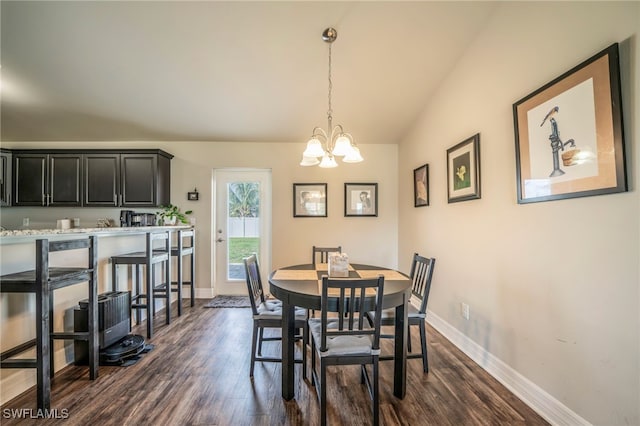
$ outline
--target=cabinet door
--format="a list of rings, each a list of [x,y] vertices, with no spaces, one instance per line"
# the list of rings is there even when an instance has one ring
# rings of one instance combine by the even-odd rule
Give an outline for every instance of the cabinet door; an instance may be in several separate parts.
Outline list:
[[[121,161],[122,206],[137,207],[152,207],[156,206],[157,175],[157,154],[121,154]]]
[[[15,206],[46,206],[46,193],[47,161],[48,157],[47,154],[15,154],[14,159],[14,178],[13,193]]]
[[[95,206],[116,207],[120,205],[120,154],[85,154],[84,159],[84,188],[85,192],[84,201],[84,206]]]
[[[82,206],[82,154],[49,154],[49,172],[47,205],[52,206]]]
[[[0,206],[11,206],[11,197],[12,191],[11,184],[12,172],[11,174],[12,166],[12,158],[10,152],[0,152]]]

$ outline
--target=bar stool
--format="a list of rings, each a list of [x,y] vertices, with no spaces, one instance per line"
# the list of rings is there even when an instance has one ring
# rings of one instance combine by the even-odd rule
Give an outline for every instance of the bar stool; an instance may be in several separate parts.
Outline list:
[[[135,252],[111,257],[112,267],[112,291],[118,291],[118,282],[117,265],[135,266],[135,273],[132,278],[135,291],[131,298],[132,302],[131,307],[136,310],[136,324],[140,324],[141,312],[145,308],[147,323],[147,338],[153,338],[153,321],[155,310],[155,299],[159,298],[165,301],[165,323],[170,325],[171,317],[171,290],[167,291],[167,283],[171,283],[171,265],[170,258],[171,230],[147,232],[146,236],[146,250],[142,252]],[[163,282],[157,284],[155,271],[157,265],[164,267]],[[141,266],[146,266],[145,293],[141,290],[142,274]]]
[[[0,276],[0,293],[34,293],[36,301],[36,338],[8,350],[0,354],[0,368],[36,368],[37,408],[43,410],[51,409],[51,379],[55,371],[53,363],[53,339],[88,341],[89,353],[89,374],[91,381],[97,378],[99,365],[97,295],[97,236],[92,236],[85,239],[54,241],[43,239],[36,240],[36,257],[35,270],[13,273]],[[85,282],[88,284],[89,301],[88,324],[88,332],[54,332],[53,325],[54,290]],[[84,267],[49,267],[50,253],[88,248],[88,265]],[[36,348],[36,359],[19,358],[9,359],[35,346]]]
[[[181,229],[177,231],[177,246],[171,248],[171,256],[177,258],[177,281],[172,282],[172,292],[176,292],[178,297],[178,315],[180,316],[182,312],[182,288],[185,284],[190,286],[190,305],[192,308],[195,304],[195,231],[192,227],[191,229]],[[183,281],[183,257],[189,256],[190,266],[190,281]]]

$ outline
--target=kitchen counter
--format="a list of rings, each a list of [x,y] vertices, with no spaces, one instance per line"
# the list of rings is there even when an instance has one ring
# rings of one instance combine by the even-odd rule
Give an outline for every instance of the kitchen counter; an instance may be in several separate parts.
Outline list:
[[[82,238],[92,235],[98,236],[97,253],[98,294],[111,290],[113,280],[111,258],[121,254],[146,250],[146,234],[154,231],[170,229],[174,235],[180,229],[193,229],[191,225],[172,226],[124,227],[96,228],[48,229],[28,229],[0,232],[0,274],[4,275],[33,269],[35,265],[36,239],[63,240]],[[35,326],[35,300],[31,294],[5,293],[0,295],[0,339],[2,343],[2,349],[10,348],[32,339]],[[57,292],[54,302],[54,314],[51,320],[57,330],[68,332],[73,331],[73,312],[77,307],[78,301],[88,296],[85,288],[68,287]],[[16,369],[3,370],[0,385],[2,389],[2,398],[7,401],[35,385],[35,376],[32,370]],[[58,370],[74,362],[74,351],[72,342],[57,343],[52,349],[55,359],[54,366]],[[53,265],[60,267],[75,267],[86,262],[86,253],[72,251],[51,254]],[[130,271],[120,267],[117,277],[123,288],[132,285]],[[156,311],[163,309],[164,305],[159,299],[156,303]]]
[[[27,241],[34,240],[34,237],[45,237],[57,239],[61,237],[72,237],[76,235],[84,237],[88,234],[91,235],[95,234],[99,237],[106,236],[129,235],[143,234],[151,231],[167,229],[174,230],[193,228],[191,225],[175,225],[173,226],[156,226],[134,227],[116,227],[94,228],[49,229],[34,229],[8,230],[0,231],[0,245],[4,244],[21,243]]]

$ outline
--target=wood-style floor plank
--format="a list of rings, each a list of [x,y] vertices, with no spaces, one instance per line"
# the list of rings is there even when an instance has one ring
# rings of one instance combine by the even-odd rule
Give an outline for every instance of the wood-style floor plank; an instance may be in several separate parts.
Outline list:
[[[277,363],[257,363],[253,381],[249,377],[249,369],[252,322],[249,308],[204,308],[205,301],[199,300],[192,309],[185,300],[182,316],[178,318],[175,303],[173,324],[166,326],[158,319],[156,336],[149,341],[155,348],[134,365],[127,367],[101,367],[98,380],[89,381],[87,367],[69,366],[55,376],[52,383],[52,409],[68,409],[69,419],[49,419],[46,424],[83,425],[91,424],[110,425],[318,425],[320,416],[315,388],[307,381],[302,380],[302,365],[296,365],[295,400],[285,402],[281,397],[281,365]],[[430,373],[424,375],[420,359],[408,360],[407,395],[401,400],[393,396],[393,362],[380,363],[380,418],[383,425],[548,425],[543,419],[428,325]],[[328,420],[331,425],[367,425],[372,423],[371,406],[366,387],[360,384],[359,366],[347,366],[329,370],[328,397]],[[27,391],[0,407],[4,414],[6,409],[32,409],[35,414],[35,388]],[[280,342],[268,342],[263,345],[263,355],[280,356]],[[2,425],[32,425],[40,420],[7,418],[3,416]],[[393,343],[385,338],[382,351],[390,353]],[[412,333],[413,347],[419,348],[419,333]],[[145,335],[143,324],[133,331]]]

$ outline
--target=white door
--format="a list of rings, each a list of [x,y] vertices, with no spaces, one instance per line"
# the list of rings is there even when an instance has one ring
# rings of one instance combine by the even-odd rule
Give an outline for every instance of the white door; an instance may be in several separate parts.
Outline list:
[[[242,258],[257,252],[263,281],[270,271],[271,223],[271,171],[262,169],[214,169],[214,223],[213,242],[215,263],[214,268],[214,294],[219,295],[247,295],[247,290]]]

